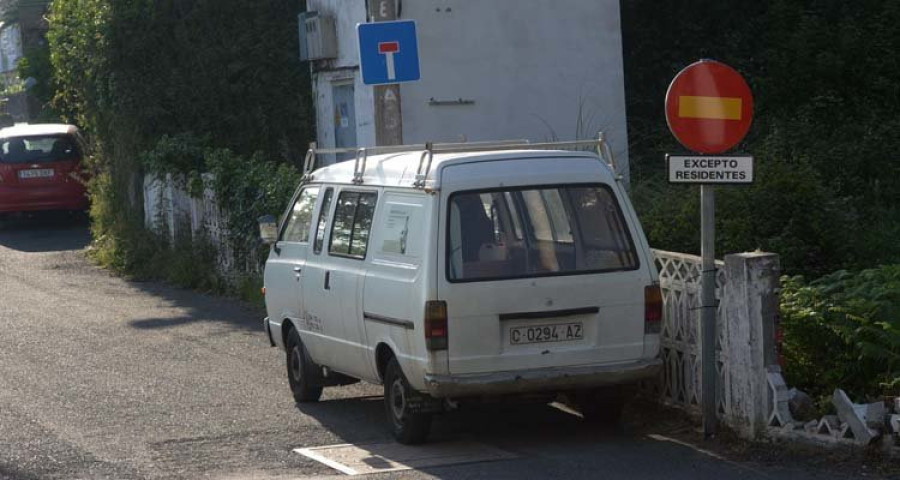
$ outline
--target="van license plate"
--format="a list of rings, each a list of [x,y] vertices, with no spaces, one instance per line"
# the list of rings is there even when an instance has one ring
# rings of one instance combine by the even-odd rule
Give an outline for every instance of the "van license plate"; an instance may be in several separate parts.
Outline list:
[[[23,179],[36,178],[46,178],[54,176],[54,169],[29,169],[19,171],[19,178]]]
[[[511,327],[509,333],[510,343],[513,345],[550,342],[571,341],[579,340],[583,339],[583,325],[580,321],[576,323],[572,323],[518,327]]]

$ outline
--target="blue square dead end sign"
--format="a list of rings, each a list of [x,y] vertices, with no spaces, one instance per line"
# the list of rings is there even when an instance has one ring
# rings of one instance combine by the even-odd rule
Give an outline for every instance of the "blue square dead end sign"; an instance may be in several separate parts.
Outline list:
[[[359,45],[360,66],[364,84],[370,85],[389,84],[420,80],[419,61],[415,22],[411,20],[368,23],[357,25]]]

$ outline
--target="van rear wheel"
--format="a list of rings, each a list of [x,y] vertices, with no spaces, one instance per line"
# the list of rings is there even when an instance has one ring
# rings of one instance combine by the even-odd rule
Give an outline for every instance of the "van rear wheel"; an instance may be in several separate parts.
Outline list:
[[[288,334],[287,343],[287,369],[289,382],[295,401],[299,403],[316,402],[320,399],[324,387],[311,384],[312,375],[310,373],[315,366],[308,355],[296,329],[291,328]]]
[[[409,399],[415,394],[404,375],[396,358],[391,358],[387,366],[384,378],[384,394],[386,414],[392,434],[398,443],[405,444],[419,444],[424,442],[430,429],[432,415],[428,413],[415,413],[410,411]]]

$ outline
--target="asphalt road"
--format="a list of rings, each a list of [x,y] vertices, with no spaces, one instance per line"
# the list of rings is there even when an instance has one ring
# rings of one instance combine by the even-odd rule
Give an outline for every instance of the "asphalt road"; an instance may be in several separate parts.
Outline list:
[[[128,282],[90,264],[83,253],[90,240],[86,224],[56,215],[0,223],[0,479],[74,479],[314,478],[344,475],[334,469],[292,451],[296,448],[348,443],[361,444],[387,442],[379,387],[365,384],[329,389],[320,404],[295,406],[286,382],[282,352],[270,347],[260,326],[261,312],[235,301],[151,283]],[[377,476],[381,478],[525,478],[688,479],[853,478],[853,474],[827,475],[827,466],[732,461],[654,435],[653,423],[608,430],[587,425],[573,415],[545,406],[494,405],[448,414],[435,421],[430,449],[450,441],[476,441],[516,455],[514,460],[435,467]]]

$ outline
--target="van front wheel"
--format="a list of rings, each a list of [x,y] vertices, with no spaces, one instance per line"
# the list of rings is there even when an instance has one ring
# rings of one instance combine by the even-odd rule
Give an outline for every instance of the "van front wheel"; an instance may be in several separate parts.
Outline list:
[[[288,332],[287,345],[287,369],[289,382],[295,401],[299,403],[315,402],[319,400],[322,394],[323,390],[322,386],[312,385],[310,371],[314,366],[306,351],[304,346],[296,329],[292,329]]]
[[[384,378],[384,393],[386,413],[392,434],[400,444],[419,444],[424,442],[430,428],[432,414],[426,413],[415,413],[410,411],[410,398],[415,395],[404,375],[396,358],[392,358],[387,366]]]

